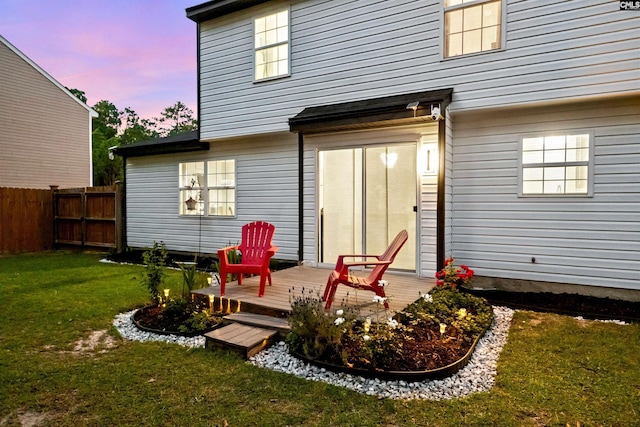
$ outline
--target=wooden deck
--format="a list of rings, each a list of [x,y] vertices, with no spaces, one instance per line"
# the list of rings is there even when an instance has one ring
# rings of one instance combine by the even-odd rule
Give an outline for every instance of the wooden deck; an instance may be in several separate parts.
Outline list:
[[[284,317],[291,311],[291,301],[294,297],[302,295],[303,288],[306,296],[310,291],[313,296],[321,297],[327,280],[331,270],[327,269],[300,266],[272,272],[272,286],[267,285],[264,297],[258,297],[259,276],[244,278],[242,287],[235,282],[227,282],[225,296],[220,301],[220,286],[215,286],[193,291],[195,293],[214,297],[214,306],[237,311],[237,303],[240,302],[240,311],[250,311]],[[395,312],[401,310],[435,285],[435,279],[418,278],[415,274],[409,274],[393,272],[386,272],[383,278],[389,282],[386,294],[389,299],[390,311]],[[375,316],[384,314],[384,308],[372,301],[374,293],[370,291],[359,291],[339,284],[332,309],[339,309],[342,303],[358,307],[362,316]],[[366,275],[366,272],[355,272],[356,275]]]

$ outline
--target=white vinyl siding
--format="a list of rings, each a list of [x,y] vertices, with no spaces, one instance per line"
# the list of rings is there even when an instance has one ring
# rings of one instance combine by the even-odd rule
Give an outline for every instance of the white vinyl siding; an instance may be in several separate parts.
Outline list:
[[[415,1],[411,0],[362,2],[309,0],[290,4],[290,78],[253,83],[253,19],[289,6],[288,2],[272,2],[201,24],[200,45],[201,132],[203,139],[289,130],[287,120],[307,107],[450,87],[454,88],[451,112],[523,104],[554,103],[562,100],[614,95],[639,90],[640,84],[637,40],[640,24],[636,14],[619,10],[617,3],[607,0],[583,0],[578,7],[567,7],[566,3],[553,0],[505,1],[504,44],[501,49],[487,54],[462,56],[442,62],[442,0]]]
[[[455,117],[453,155],[452,254],[458,261],[469,265],[481,276],[633,289],[640,289],[637,268],[640,263],[640,140],[640,100],[637,96],[604,102],[588,102],[541,108],[506,110],[501,114],[460,114]],[[526,133],[541,134],[561,125],[565,133],[579,134],[589,128],[593,135],[593,197],[518,198],[518,147],[521,135]]]
[[[240,241],[242,225],[259,220],[270,222],[276,226],[274,244],[280,247],[276,258],[297,261],[298,239],[298,176],[297,139],[295,135],[287,133],[266,137],[244,138],[215,143],[211,150],[198,153],[176,154],[127,158],[127,184],[126,201],[128,245],[136,248],[149,247],[156,241],[163,241],[169,250],[213,254],[219,249]],[[237,179],[236,210],[234,217],[209,216],[179,216],[177,206],[179,187],[178,163],[226,160],[234,158]]]
[[[445,206],[444,231],[444,257],[447,258],[452,255],[453,241],[452,229],[453,201],[453,131],[455,120],[453,116],[449,113],[449,109],[446,109],[445,124],[446,128],[444,146],[445,146],[444,159],[445,170],[444,173],[444,202]]]

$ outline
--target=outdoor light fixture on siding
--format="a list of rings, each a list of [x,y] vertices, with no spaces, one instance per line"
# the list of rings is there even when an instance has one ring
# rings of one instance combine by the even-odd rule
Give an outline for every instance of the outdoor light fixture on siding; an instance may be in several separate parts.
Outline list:
[[[441,112],[440,105],[438,104],[436,105],[431,105],[431,119],[434,120],[434,121],[443,119]]]
[[[113,146],[108,148],[108,154],[109,160],[114,160],[115,157],[114,152],[115,149],[119,147],[117,146]]]

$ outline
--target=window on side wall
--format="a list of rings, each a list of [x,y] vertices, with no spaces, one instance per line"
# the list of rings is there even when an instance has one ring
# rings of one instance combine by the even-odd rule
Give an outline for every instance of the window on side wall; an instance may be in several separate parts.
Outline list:
[[[235,216],[235,160],[217,160],[208,162],[208,181],[209,185],[208,190],[208,216]]]
[[[520,149],[521,159],[520,172],[520,195],[525,196],[565,196],[569,195],[588,196],[592,195],[593,158],[592,135],[588,133],[572,133],[541,136],[522,137]]]
[[[444,0],[444,57],[448,58],[463,55],[500,49],[502,37],[502,0]]]
[[[192,215],[199,216],[235,216],[235,160],[213,160],[211,161],[187,162],[179,164],[179,211],[180,215],[188,216]]]
[[[255,51],[254,62],[254,77],[256,81],[285,76],[289,75],[290,64],[289,59],[289,10],[284,10],[254,19],[254,47]]]

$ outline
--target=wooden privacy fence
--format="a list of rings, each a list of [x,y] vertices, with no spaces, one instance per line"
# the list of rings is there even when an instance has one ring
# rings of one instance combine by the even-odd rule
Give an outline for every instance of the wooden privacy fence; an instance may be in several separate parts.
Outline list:
[[[58,190],[54,189],[53,193],[54,219],[54,235],[56,244],[109,248],[119,251],[123,248],[123,234],[122,187],[120,183],[113,186]]]
[[[36,252],[51,249],[56,245],[72,245],[82,247],[112,248],[120,252],[124,246],[123,207],[123,192],[121,183],[106,187],[94,187],[58,190],[55,186],[48,190],[40,189],[0,188],[0,253]]]
[[[35,252],[53,248],[54,242],[54,231],[52,195],[52,190],[34,189],[0,188],[0,253]]]

